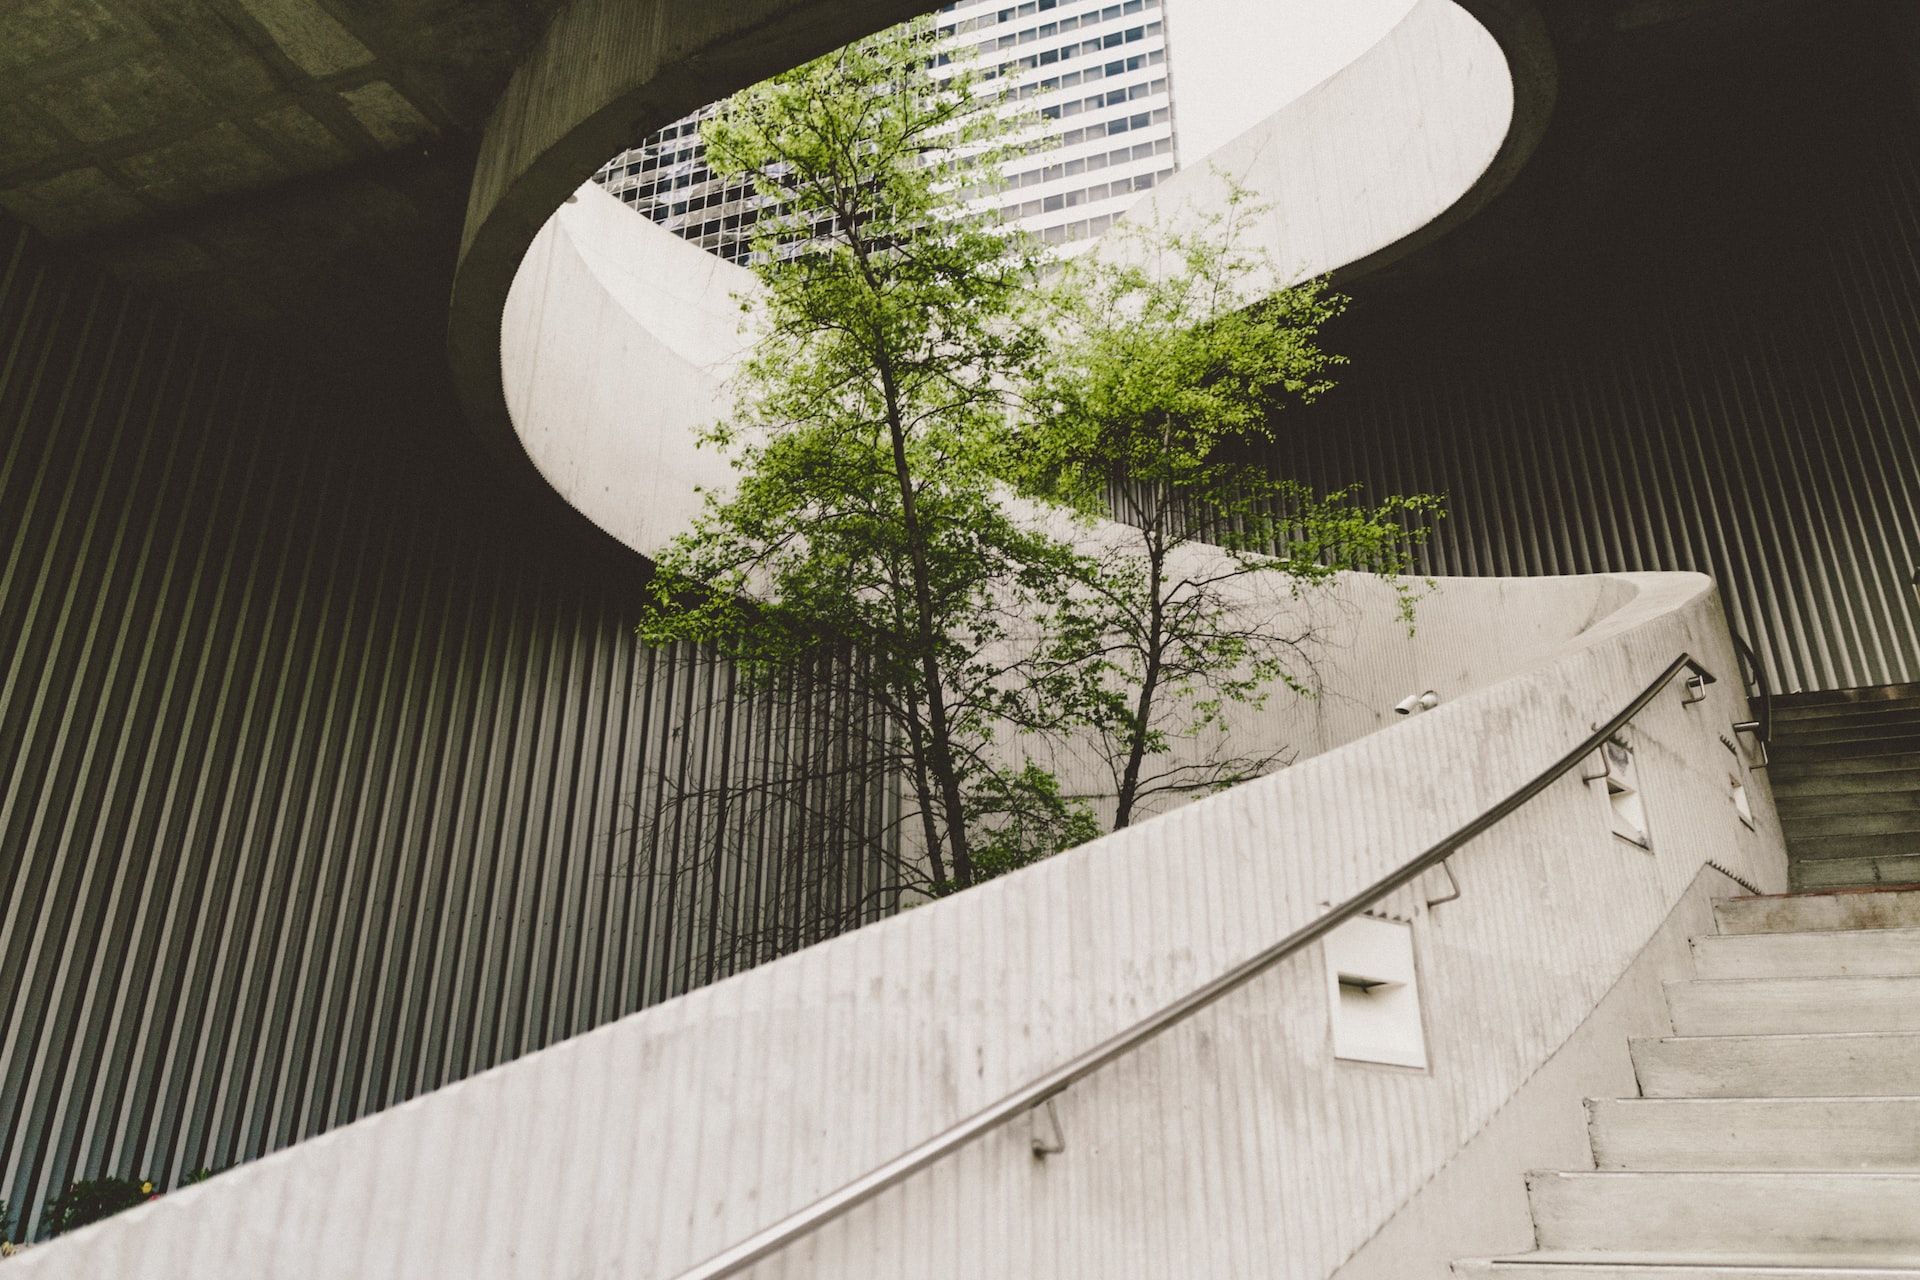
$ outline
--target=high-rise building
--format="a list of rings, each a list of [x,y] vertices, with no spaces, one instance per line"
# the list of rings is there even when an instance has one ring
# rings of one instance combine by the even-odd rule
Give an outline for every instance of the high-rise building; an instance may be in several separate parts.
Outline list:
[[[938,11],[937,29],[955,51],[970,49],[983,80],[1012,79],[1008,94],[1049,121],[1050,136],[1041,148],[1008,165],[998,203],[1005,217],[1054,244],[1072,247],[1104,231],[1135,198],[1171,173],[1178,164],[1163,0],[960,0]],[[730,261],[745,263],[762,202],[747,184],[720,179],[707,167],[698,130],[719,104],[709,104],[612,159],[595,177],[613,194],[660,225]]]

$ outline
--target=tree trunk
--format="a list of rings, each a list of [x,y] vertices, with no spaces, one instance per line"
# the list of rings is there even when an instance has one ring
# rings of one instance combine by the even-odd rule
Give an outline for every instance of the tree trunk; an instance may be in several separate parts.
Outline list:
[[[1137,796],[1154,701],[1162,668],[1164,615],[1161,586],[1164,575],[1161,554],[1156,550],[1150,557],[1150,621],[1146,647],[1147,662],[1140,691],[1137,698],[1134,723],[1130,726],[1127,761],[1118,790],[1114,831],[1129,826]]]
[[[883,343],[876,343],[876,364],[882,380],[897,485],[902,505],[903,528],[909,548],[915,606],[915,628],[919,662],[927,700],[927,760],[940,792],[947,821],[947,842],[957,887],[967,887],[973,879],[961,792],[952,753],[951,733],[936,653],[927,553],[919,520],[906,448],[904,420],[890,355]]]

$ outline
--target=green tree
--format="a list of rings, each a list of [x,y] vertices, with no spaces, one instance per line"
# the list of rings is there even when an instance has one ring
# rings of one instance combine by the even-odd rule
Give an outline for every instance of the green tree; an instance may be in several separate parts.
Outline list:
[[[894,865],[894,886],[940,894],[1084,837],[1090,820],[1045,770],[1005,749],[1018,734],[1055,728],[1067,713],[1047,699],[1031,636],[1047,631],[1078,561],[1073,549],[1010,513],[993,468],[1009,415],[1009,391],[1026,381],[1043,345],[1033,308],[1042,263],[1035,245],[971,202],[1015,146],[1024,124],[960,65],[941,65],[928,19],[861,41],[734,97],[703,130],[709,164],[723,176],[750,176],[765,201],[755,232],[757,344],[739,374],[736,412],[709,435],[738,471],[733,493],[709,496],[698,522],[661,557],[641,632],[653,644],[689,640],[716,645],[756,687],[774,689],[821,651],[845,644],[862,656],[862,696],[881,711],[880,750],[856,752],[863,768],[896,767],[912,797],[901,820],[914,826],[920,854]]]
[[[1319,623],[1306,597],[1345,570],[1376,574],[1395,583],[1408,624],[1415,595],[1401,576],[1442,503],[1428,494],[1362,502],[1357,486],[1321,494],[1269,472],[1260,451],[1280,439],[1285,408],[1312,402],[1329,389],[1342,358],[1322,348],[1319,329],[1347,304],[1320,279],[1289,287],[1269,254],[1248,245],[1248,227],[1263,210],[1245,190],[1231,183],[1225,208],[1177,230],[1160,221],[1121,225],[1104,252],[1071,262],[1054,292],[1060,334],[1027,391],[1030,420],[1009,448],[1011,478],[1025,491],[1092,516],[1116,513],[1127,531],[1106,537],[1084,580],[1084,593],[1052,639],[1059,660],[1082,659],[1075,676],[1114,781],[1114,828],[1126,827],[1156,795],[1217,789],[1274,767],[1280,753],[1193,749],[1200,734],[1226,731],[1231,707],[1260,705],[1276,685],[1307,693]]]

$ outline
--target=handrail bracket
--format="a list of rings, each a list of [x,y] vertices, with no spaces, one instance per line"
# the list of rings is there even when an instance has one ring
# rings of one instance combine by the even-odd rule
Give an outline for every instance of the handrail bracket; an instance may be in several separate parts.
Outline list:
[[[1053,1097],[1048,1099],[1030,1110],[1029,1116],[1033,1123],[1033,1132],[1030,1143],[1033,1156],[1038,1160],[1043,1160],[1048,1156],[1063,1153],[1066,1147],[1064,1135]],[[1043,1112],[1052,1136],[1042,1136],[1039,1115]]]

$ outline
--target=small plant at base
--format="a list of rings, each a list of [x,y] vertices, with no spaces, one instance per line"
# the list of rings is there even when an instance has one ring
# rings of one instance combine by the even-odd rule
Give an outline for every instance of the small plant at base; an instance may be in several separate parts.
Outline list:
[[[77,1181],[71,1184],[47,1205],[42,1218],[42,1227],[46,1236],[55,1237],[98,1221],[158,1197],[160,1193],[153,1180],[143,1177],[107,1177]]]

